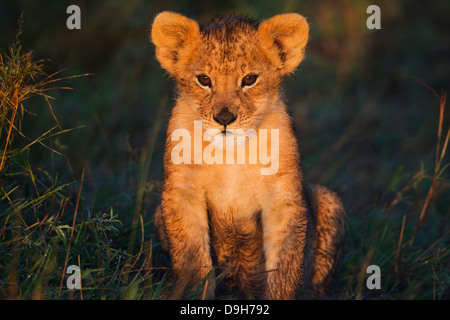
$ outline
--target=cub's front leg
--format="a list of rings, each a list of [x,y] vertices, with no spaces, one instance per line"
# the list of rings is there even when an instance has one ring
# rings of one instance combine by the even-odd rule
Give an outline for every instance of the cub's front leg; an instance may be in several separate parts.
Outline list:
[[[309,213],[307,208],[302,198],[297,190],[286,190],[272,198],[273,203],[265,209],[262,213],[264,253],[265,253],[267,277],[266,296],[267,299],[296,299],[301,289],[303,289],[305,280],[310,277],[309,254],[310,250],[308,217]]]
[[[173,267],[177,277],[177,283],[171,298],[179,299],[182,296],[183,292],[196,289],[201,283],[212,269],[212,263],[210,252],[209,228],[207,214],[206,205],[201,193],[191,189],[177,187],[171,183],[171,179],[168,179],[165,183],[162,195],[161,212],[161,216],[169,245],[169,249]],[[203,296],[207,298],[214,298],[215,280],[214,274],[211,274],[203,287]]]

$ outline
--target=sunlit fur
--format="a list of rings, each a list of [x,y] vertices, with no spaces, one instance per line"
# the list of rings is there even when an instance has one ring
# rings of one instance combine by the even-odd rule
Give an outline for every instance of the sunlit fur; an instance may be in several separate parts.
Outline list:
[[[161,206],[155,213],[155,228],[162,247],[168,251],[178,280],[172,297],[181,297],[182,293],[196,288],[209,275],[203,286],[203,297],[214,298],[216,276],[222,273],[221,286],[236,295],[269,299],[291,299],[321,295],[327,292],[340,261],[345,230],[345,215],[341,202],[335,194],[324,187],[306,184],[300,166],[301,158],[288,114],[280,93],[281,78],[294,70],[304,57],[309,29],[305,18],[295,13],[278,15],[261,23],[232,15],[218,17],[208,24],[201,26],[195,21],[176,13],[164,12],[155,17],[150,38],[155,45],[157,59],[177,82],[177,98],[168,126],[164,167],[165,175]],[[225,129],[213,117],[225,107],[238,117],[227,129],[279,130],[279,171],[272,175],[260,175],[262,164],[174,164],[171,159],[171,151],[176,143],[170,138],[173,131],[180,128],[187,129],[193,137],[194,121],[202,121],[202,129]],[[242,78],[250,74],[258,75],[256,82],[249,86],[242,86]],[[211,86],[202,85],[197,79],[197,75],[207,75],[211,80]]]

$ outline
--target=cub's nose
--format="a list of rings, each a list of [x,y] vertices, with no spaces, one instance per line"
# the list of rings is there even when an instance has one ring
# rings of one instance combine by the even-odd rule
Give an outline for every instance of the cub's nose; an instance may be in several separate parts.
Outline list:
[[[220,112],[213,117],[214,120],[220,124],[224,126],[226,126],[235,121],[237,117],[236,115],[229,111],[228,107],[223,107]]]

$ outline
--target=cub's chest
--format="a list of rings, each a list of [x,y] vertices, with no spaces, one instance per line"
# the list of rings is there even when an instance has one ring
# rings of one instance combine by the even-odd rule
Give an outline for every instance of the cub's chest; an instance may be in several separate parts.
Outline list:
[[[212,213],[219,216],[232,214],[242,218],[260,209],[260,203],[259,199],[260,189],[263,187],[257,174],[254,173],[252,169],[246,166],[232,165],[224,165],[220,166],[215,166],[213,170],[208,171],[205,186],[206,201]]]

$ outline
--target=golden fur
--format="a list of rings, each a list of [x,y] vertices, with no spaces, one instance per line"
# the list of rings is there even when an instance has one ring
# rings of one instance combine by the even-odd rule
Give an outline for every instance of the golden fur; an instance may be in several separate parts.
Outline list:
[[[289,117],[279,91],[282,77],[292,72],[303,59],[309,30],[306,20],[300,15],[293,13],[278,15],[261,23],[232,15],[219,17],[204,26],[178,13],[164,12],[155,17],[150,38],[155,45],[157,59],[177,82],[178,95],[168,126],[164,166],[165,174],[161,206],[155,213],[155,230],[162,247],[168,250],[178,280],[173,295],[180,298],[184,291],[195,289],[215,267],[216,268],[204,283],[203,292],[205,297],[214,298],[216,272],[220,271],[223,276],[222,287],[244,296],[271,299],[289,299],[326,293],[340,261],[345,230],[345,214],[341,202],[334,193],[321,186],[310,185],[305,182],[300,165],[301,159]],[[268,166],[263,164],[199,164],[191,163],[173,164],[171,152],[177,143],[170,138],[175,129],[184,128],[194,135],[194,121],[202,121],[202,130],[225,128],[213,118],[225,108],[237,117],[224,129],[279,129],[279,149],[273,151],[279,158],[279,170],[274,174],[262,175],[260,169]],[[250,74],[258,75],[256,82],[250,86],[242,86],[242,78]],[[207,75],[211,81],[210,86],[202,85],[196,78],[200,75]],[[208,145],[204,141],[202,150],[191,149],[192,153],[201,152]],[[258,132],[257,138],[265,140]]]

